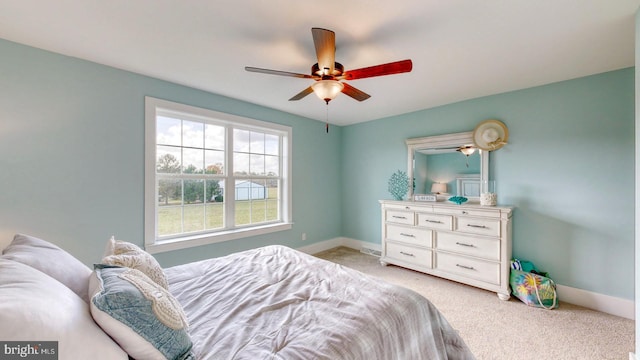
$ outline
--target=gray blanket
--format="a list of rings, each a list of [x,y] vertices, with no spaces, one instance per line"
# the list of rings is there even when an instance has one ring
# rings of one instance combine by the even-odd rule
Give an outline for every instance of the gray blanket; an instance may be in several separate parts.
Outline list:
[[[393,285],[351,269],[281,246],[270,246],[165,269],[171,292],[183,306],[189,321],[196,359],[256,359],[308,360],[317,359],[338,360],[342,359],[367,360],[473,359],[473,356],[462,339],[430,301],[410,290]]]

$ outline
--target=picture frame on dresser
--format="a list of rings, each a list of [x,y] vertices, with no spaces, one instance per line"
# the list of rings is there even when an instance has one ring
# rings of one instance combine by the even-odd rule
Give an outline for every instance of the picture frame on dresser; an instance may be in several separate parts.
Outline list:
[[[416,201],[434,202],[437,201],[437,195],[435,194],[414,194],[413,196],[413,200]]]

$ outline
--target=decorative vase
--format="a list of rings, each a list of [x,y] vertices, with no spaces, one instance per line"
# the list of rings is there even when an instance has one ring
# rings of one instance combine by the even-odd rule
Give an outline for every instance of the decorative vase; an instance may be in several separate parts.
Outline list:
[[[497,206],[497,196],[496,189],[495,180],[490,180],[488,181],[483,181],[482,186],[482,192],[480,196],[480,204],[483,206]]]

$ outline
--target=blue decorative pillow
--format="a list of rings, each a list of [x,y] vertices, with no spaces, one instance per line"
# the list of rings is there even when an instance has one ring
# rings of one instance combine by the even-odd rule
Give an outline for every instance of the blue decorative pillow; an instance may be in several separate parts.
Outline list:
[[[89,290],[91,299],[90,304],[91,314],[98,325],[117,342],[132,357],[138,359],[194,359],[191,351],[192,343],[187,330],[187,321],[181,306],[167,290],[155,283],[141,271],[131,268],[96,265],[90,280]]]

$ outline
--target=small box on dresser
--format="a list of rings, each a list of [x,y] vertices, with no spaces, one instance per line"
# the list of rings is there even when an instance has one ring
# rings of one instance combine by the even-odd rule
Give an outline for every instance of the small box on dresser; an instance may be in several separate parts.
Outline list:
[[[382,255],[380,260],[383,265],[392,264],[496,292],[501,300],[506,300],[510,298],[509,283],[510,262],[512,254],[512,207],[504,206],[495,206],[489,207],[472,204],[458,205],[445,202],[421,202],[381,200],[382,222]]]

